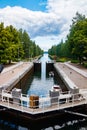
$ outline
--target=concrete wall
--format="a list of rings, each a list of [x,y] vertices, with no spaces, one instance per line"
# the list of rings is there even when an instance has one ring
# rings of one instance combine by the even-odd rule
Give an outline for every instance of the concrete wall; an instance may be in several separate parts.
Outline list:
[[[23,72],[20,76],[15,79],[13,80],[15,81],[11,81],[13,82],[9,85],[7,85],[9,86],[5,89],[9,91],[13,89],[14,88],[21,88],[25,87],[27,82],[29,78],[29,75],[30,77],[33,72],[34,74],[34,65],[33,64],[27,69],[25,69],[27,70]]]
[[[23,74],[23,75],[19,77],[19,80],[17,84],[15,85],[14,86],[14,87],[22,89],[21,88],[25,89],[23,88],[26,88],[26,84],[29,79],[30,76],[36,71],[40,71],[41,73],[41,63],[37,61],[33,63],[33,67],[32,65],[29,70],[24,73],[26,74]],[[12,88],[13,88],[13,87],[12,86]]]
[[[21,88],[25,87],[26,89],[26,84],[29,79],[29,77],[30,77],[33,72],[34,74],[34,66],[32,66],[30,70],[22,77],[20,75],[19,80],[19,81],[14,87],[18,88],[22,89]]]
[[[59,74],[55,68],[54,66],[54,74],[55,78],[58,82],[63,92],[64,91],[68,91],[68,90],[65,84],[61,78]]]
[[[58,74],[61,78],[64,83],[69,91],[71,91],[71,93],[79,93],[79,88],[75,85],[73,81],[70,80],[68,76],[63,72],[65,71],[63,71],[55,64],[54,63],[54,68],[55,68]]]

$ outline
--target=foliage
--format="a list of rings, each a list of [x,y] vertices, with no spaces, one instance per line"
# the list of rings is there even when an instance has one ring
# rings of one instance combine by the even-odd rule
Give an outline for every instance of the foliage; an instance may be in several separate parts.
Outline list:
[[[4,23],[1,23],[0,26],[0,63],[11,63],[11,61],[17,61],[22,59],[36,56],[42,54],[43,52],[40,47],[35,44],[35,42],[33,42],[30,38],[28,34],[25,30],[23,31],[22,29],[18,30],[11,25],[6,27],[4,27]]]
[[[21,28],[19,31],[19,38],[23,47],[24,53],[24,58],[30,58],[41,55],[42,53],[43,55],[43,50],[41,50],[41,48],[37,45],[36,45],[34,41],[31,40],[28,34],[24,29],[24,32]]]
[[[55,61],[60,62],[65,62],[69,60],[70,59],[68,59],[65,57],[60,57],[62,58],[57,58],[57,60]]]
[[[72,26],[71,30],[70,31],[70,35],[69,33],[68,40],[69,44],[72,55],[73,55],[77,58],[75,59],[79,59],[80,63],[84,62],[83,61],[83,57],[86,57],[87,55],[87,50],[86,52],[87,44],[87,19],[85,18],[80,17],[81,19],[78,20],[77,18],[77,22],[75,22]]]
[[[87,62],[85,62],[84,65],[85,68],[87,68]]]
[[[80,14],[77,12],[75,17],[72,20],[72,25],[70,26],[69,35],[68,33],[67,38],[65,42],[64,43],[61,39],[61,42],[57,45],[52,46],[51,49],[49,49],[48,53],[51,55],[57,55],[59,57],[67,57],[75,60],[79,60],[80,64],[81,63],[83,62],[84,56],[87,60],[87,18],[85,18],[85,16]]]
[[[74,59],[73,60],[72,58],[71,63],[79,63],[79,61]]]

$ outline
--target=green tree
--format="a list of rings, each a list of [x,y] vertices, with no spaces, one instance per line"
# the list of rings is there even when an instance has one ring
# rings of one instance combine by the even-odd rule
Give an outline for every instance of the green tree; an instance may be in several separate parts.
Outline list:
[[[8,61],[10,64],[12,60],[13,61],[16,61],[20,59],[18,58],[22,59],[25,58],[34,57],[38,55],[42,54],[42,52],[41,48],[37,45],[31,40],[28,34],[25,30],[23,31],[22,29],[18,30],[11,25],[6,27],[4,27],[4,23],[1,23],[0,26],[0,62],[3,62],[4,59],[6,63]]]
[[[70,26],[69,35],[68,33],[67,38],[64,44],[62,41],[57,45],[52,46],[50,50],[49,48],[49,54],[54,55],[54,54],[60,57],[64,57],[64,56],[75,59],[79,59],[80,63],[84,62],[83,61],[84,56],[86,59],[87,57],[87,18],[85,18],[85,16],[81,14],[80,14],[77,12],[75,17],[72,20],[72,25]]]
[[[19,54],[21,59],[23,56],[23,51],[22,47],[20,43],[19,36],[19,32],[16,30],[18,29],[16,29],[11,25],[9,26],[7,26],[6,29],[8,33],[7,39],[8,39],[9,44],[5,51],[5,52],[7,56],[6,58],[9,60],[9,64],[10,63],[12,59],[13,61],[19,58]]]
[[[29,50],[30,42],[30,38],[27,32],[26,33],[25,29],[22,35],[22,41],[21,41],[23,46],[24,54],[24,58],[29,58]]]
[[[21,48],[21,54],[20,55],[22,58],[23,54],[23,50],[19,40],[18,32],[12,25],[5,27],[4,28],[4,23],[1,23],[0,26],[0,32],[1,30],[0,35],[0,62],[2,62],[4,60],[9,62],[10,63],[18,58],[18,48]]]
[[[79,14],[78,12],[76,15],[76,17],[74,17],[72,21],[73,21],[72,26],[71,26],[69,35],[67,36],[67,40],[68,46],[70,50],[71,54],[73,58],[79,59],[79,60],[81,64],[83,58],[86,54],[85,47],[86,49],[87,40],[86,36],[87,38],[87,28],[86,30],[87,26],[87,20],[84,15]]]
[[[24,58],[28,58],[31,57],[29,58],[37,56],[42,54],[42,52],[43,52],[39,46],[35,44],[35,41],[32,41],[29,36],[27,32],[24,30],[24,32],[21,28],[19,31],[19,38],[21,42],[21,43],[23,46],[24,54]]]

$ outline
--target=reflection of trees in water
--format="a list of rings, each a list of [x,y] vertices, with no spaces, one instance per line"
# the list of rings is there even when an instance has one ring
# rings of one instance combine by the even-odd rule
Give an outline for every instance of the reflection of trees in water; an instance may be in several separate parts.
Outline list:
[[[23,93],[28,94],[39,94],[41,97],[41,95],[45,96],[45,95],[49,94],[49,91],[54,84],[59,84],[63,90],[64,89],[65,89],[64,85],[56,73],[55,72],[55,76],[54,77],[50,77],[48,73],[46,73],[46,61],[49,61],[46,59],[50,59],[48,58],[48,54],[46,54],[41,58],[40,63],[41,61],[41,73],[38,71],[34,72],[34,74],[32,74],[32,75],[29,79],[25,88],[23,88]]]

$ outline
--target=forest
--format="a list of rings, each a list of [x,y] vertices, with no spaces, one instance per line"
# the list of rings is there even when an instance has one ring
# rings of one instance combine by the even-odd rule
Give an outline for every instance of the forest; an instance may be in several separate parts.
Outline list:
[[[69,34],[67,36],[66,41],[65,39],[64,43],[62,39],[61,42],[56,45],[53,45],[48,51],[49,55],[51,55],[54,59],[59,61],[62,60],[60,61],[70,60],[74,62],[79,62],[81,64],[85,64],[86,68],[87,66],[87,17],[86,19],[85,15],[80,14],[77,12],[75,17],[73,17],[72,21],[72,25],[70,25]]]
[[[7,26],[5,28],[4,23],[0,23],[0,63],[7,64],[11,64],[9,63],[13,62],[17,61],[15,62],[22,60],[26,60],[24,59],[28,60],[32,58],[36,58],[35,57],[43,54],[43,50],[37,45],[36,46],[35,41],[32,41],[29,36],[27,32],[25,31],[27,30],[18,29],[20,30],[18,30],[12,26],[13,25]]]

